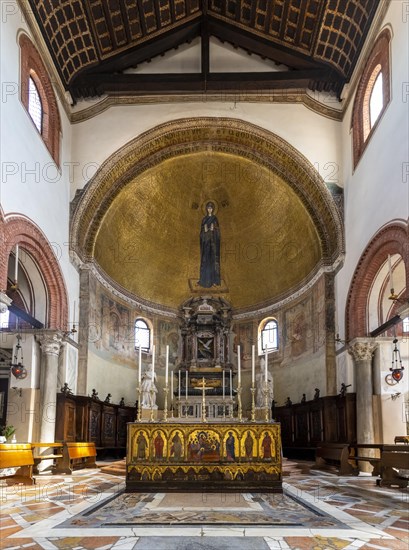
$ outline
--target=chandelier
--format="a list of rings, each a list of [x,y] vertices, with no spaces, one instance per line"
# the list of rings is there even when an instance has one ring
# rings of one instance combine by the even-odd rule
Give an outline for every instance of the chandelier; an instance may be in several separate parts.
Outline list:
[[[20,334],[17,334],[17,343],[15,348],[15,352],[13,361],[10,366],[12,374],[18,379],[22,379],[26,378],[28,373],[26,368],[23,365],[23,356],[21,342],[22,338]]]
[[[390,369],[391,374],[386,376],[386,382],[391,385],[397,384],[403,379],[403,375],[404,367],[403,367],[399,348],[397,347],[398,339],[395,337],[393,341],[394,345],[392,352],[392,365]]]

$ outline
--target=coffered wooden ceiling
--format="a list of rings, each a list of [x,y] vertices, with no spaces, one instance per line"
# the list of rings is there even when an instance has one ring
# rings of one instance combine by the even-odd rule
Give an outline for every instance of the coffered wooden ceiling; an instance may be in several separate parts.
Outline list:
[[[105,94],[126,94],[199,93],[221,91],[303,88],[340,93],[344,84],[348,82],[378,6],[380,0],[86,0],[28,0],[64,85],[74,99]],[[289,70],[242,73],[210,73],[209,40],[211,36],[281,65],[285,65]],[[201,35],[201,72],[188,74],[130,74],[125,71],[194,39]]]

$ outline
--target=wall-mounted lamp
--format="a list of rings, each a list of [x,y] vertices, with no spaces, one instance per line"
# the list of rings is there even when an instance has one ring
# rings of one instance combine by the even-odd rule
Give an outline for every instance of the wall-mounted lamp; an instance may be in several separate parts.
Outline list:
[[[392,366],[389,370],[392,372],[385,377],[385,381],[390,385],[394,385],[398,383],[402,380],[403,376],[404,366],[403,368],[400,352],[398,346],[397,348],[398,339],[394,337],[393,344],[394,342],[394,347],[392,351]]]
[[[23,365],[23,360],[22,347],[20,343],[21,341],[21,335],[17,333],[17,342],[15,350],[14,360],[10,365],[12,374],[18,379],[22,379],[26,378],[28,373],[26,368]]]

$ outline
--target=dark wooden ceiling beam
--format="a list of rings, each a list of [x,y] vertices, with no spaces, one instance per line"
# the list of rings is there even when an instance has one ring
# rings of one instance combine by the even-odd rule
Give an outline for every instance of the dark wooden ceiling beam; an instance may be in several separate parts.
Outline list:
[[[250,90],[259,92],[277,89],[309,87],[313,81],[326,81],[329,72],[321,69],[314,70],[252,73],[209,73],[205,75],[200,73],[180,74],[103,74],[85,75],[78,81],[76,90],[77,96],[87,95],[118,94],[132,94],[136,95],[166,93],[202,93],[208,91],[232,91],[237,90],[241,91]]]

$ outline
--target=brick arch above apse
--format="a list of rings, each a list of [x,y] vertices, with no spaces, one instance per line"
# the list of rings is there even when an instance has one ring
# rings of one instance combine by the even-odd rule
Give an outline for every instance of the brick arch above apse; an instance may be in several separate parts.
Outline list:
[[[7,280],[8,259],[17,244],[28,253],[36,264],[43,278],[48,297],[48,304],[46,316],[46,328],[57,329],[65,330],[68,325],[68,303],[66,285],[58,261],[48,240],[37,225],[28,218],[17,214],[9,214],[5,216],[0,209],[0,288],[6,288]]]
[[[369,332],[368,320],[369,316],[368,307],[369,299],[375,279],[387,260],[390,253],[391,257],[397,253],[402,259],[405,269],[405,277],[404,286],[407,291],[409,284],[409,222],[397,220],[380,229],[369,243],[359,259],[357,266],[353,275],[347,298],[346,309],[346,339],[350,340],[357,337],[368,336]]]

